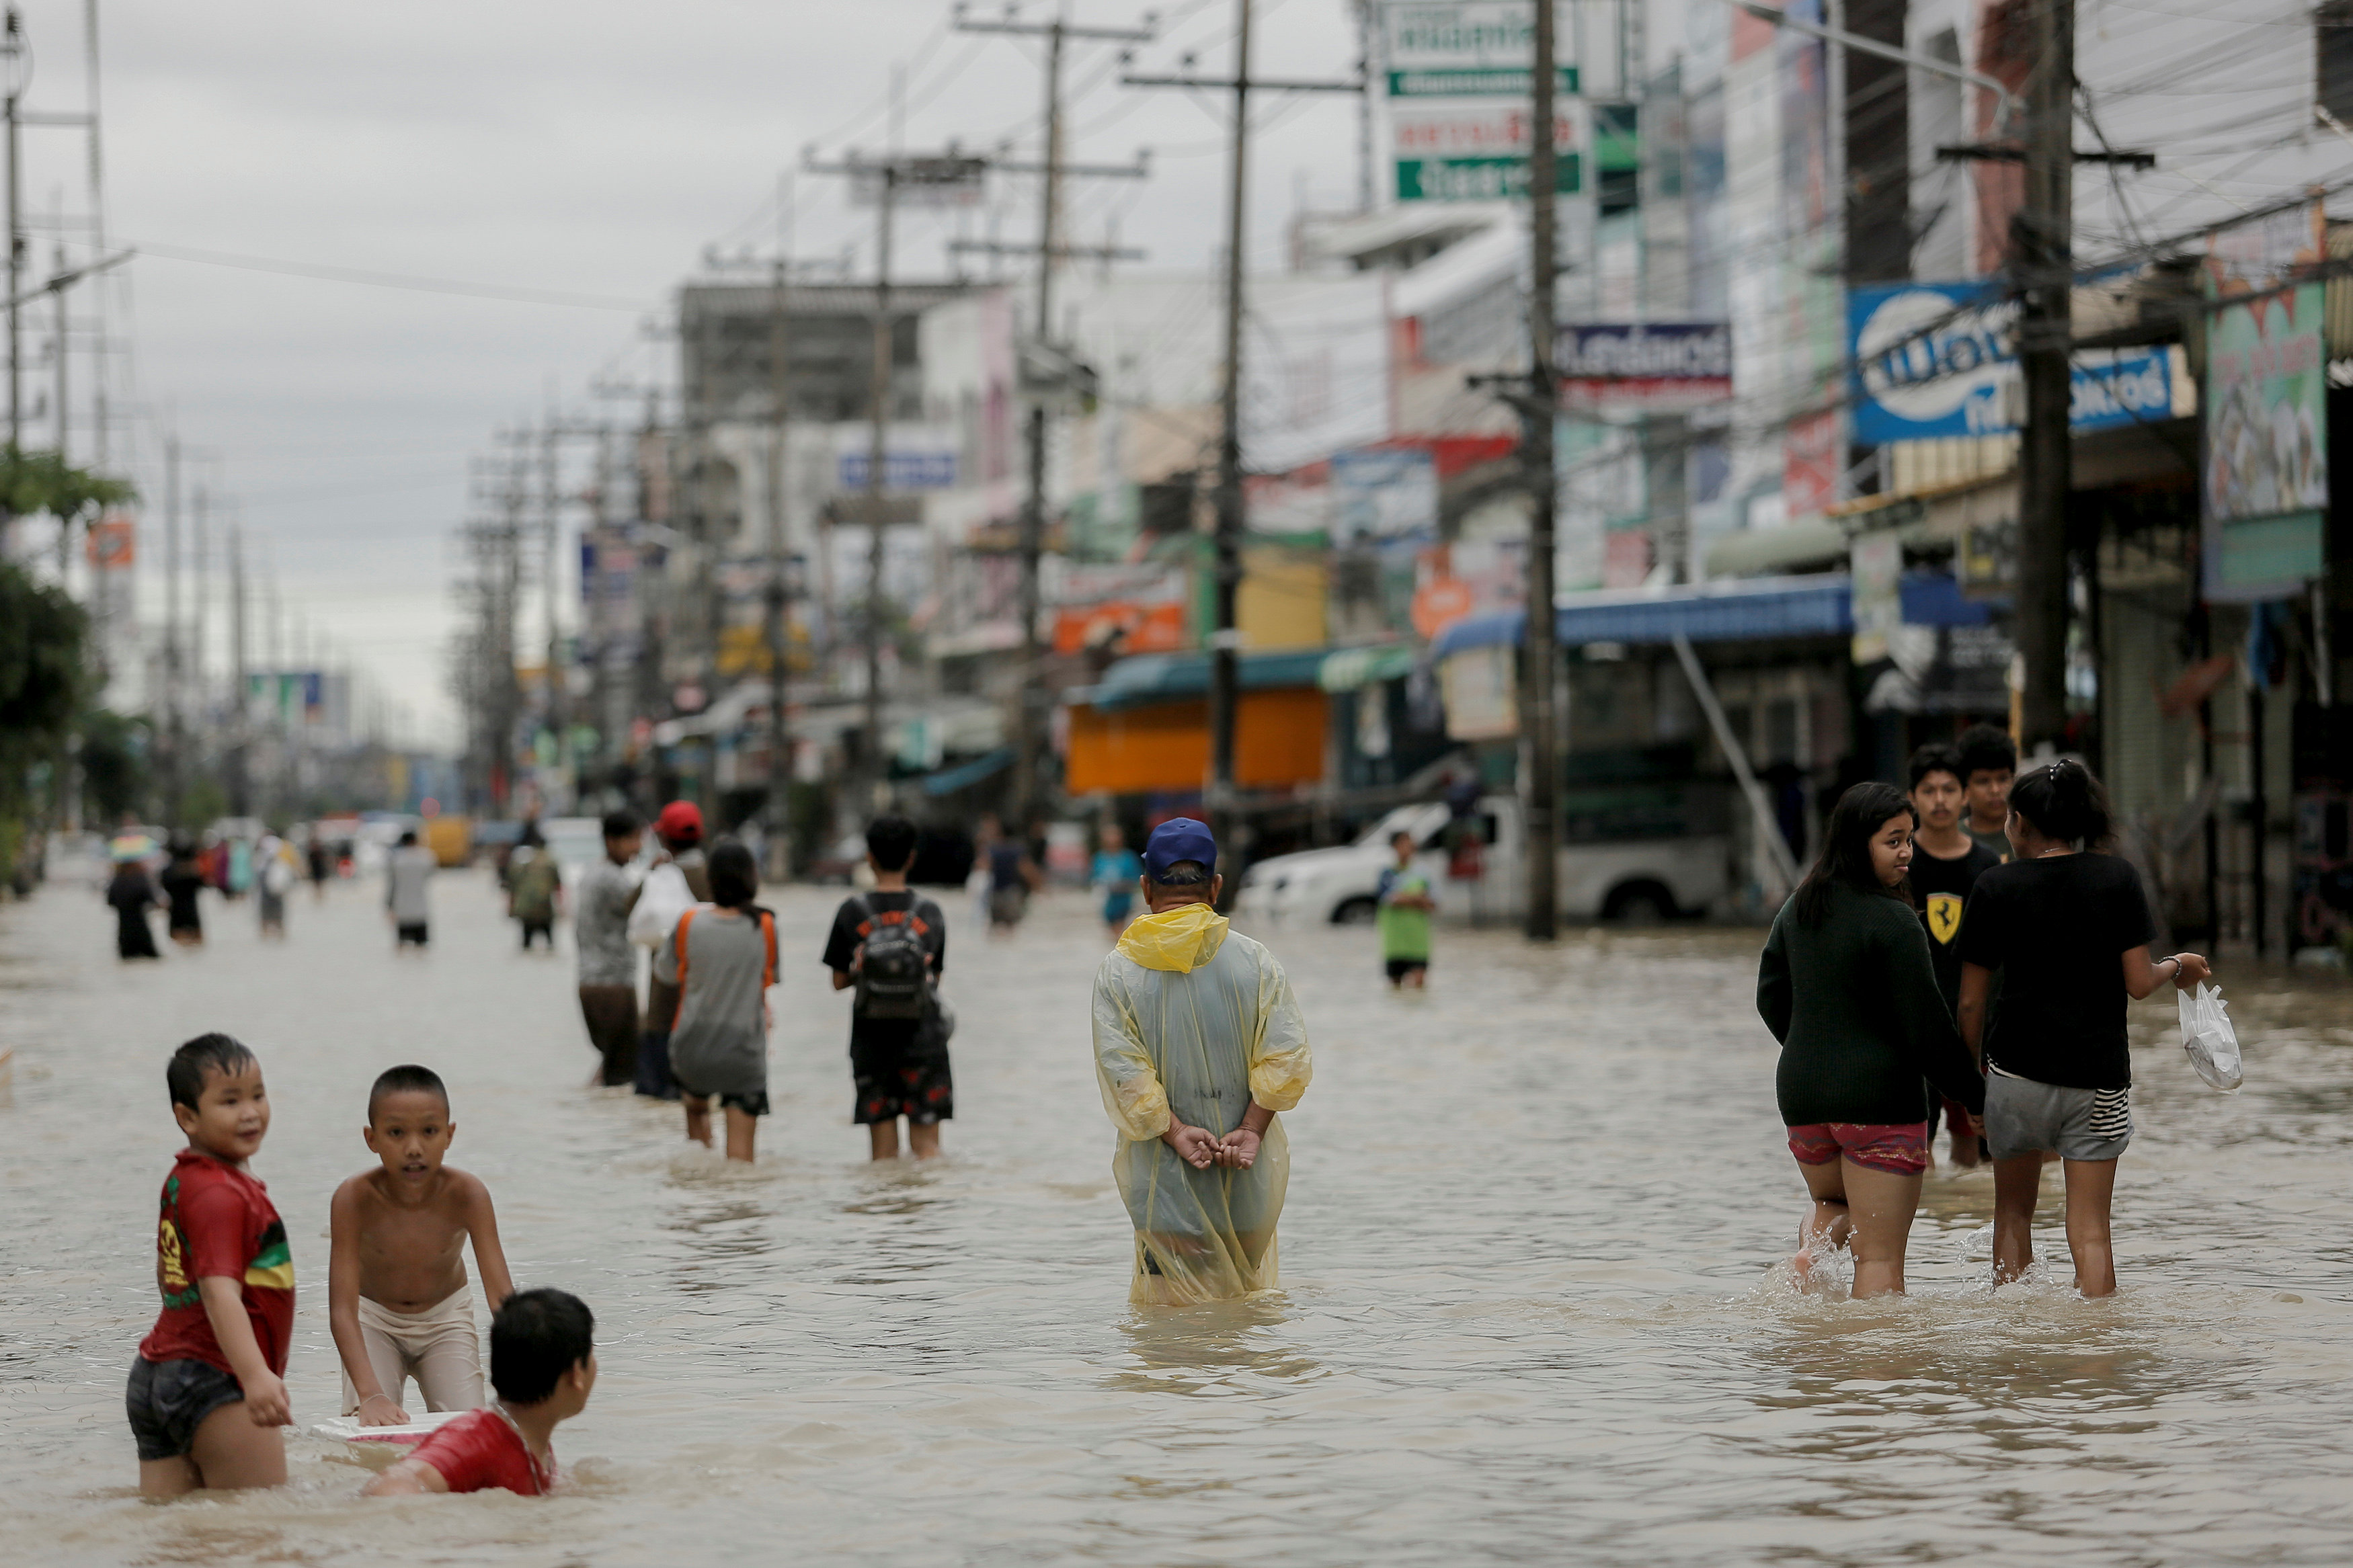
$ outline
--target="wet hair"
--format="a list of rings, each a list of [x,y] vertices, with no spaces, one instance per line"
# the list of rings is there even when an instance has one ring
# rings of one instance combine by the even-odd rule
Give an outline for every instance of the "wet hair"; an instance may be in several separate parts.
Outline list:
[[[535,817],[525,822],[517,841],[517,847],[543,847],[544,840]]]
[[[449,1108],[449,1097],[443,1079],[431,1069],[418,1065],[404,1064],[388,1068],[379,1075],[371,1088],[368,1104],[369,1120],[373,1124],[380,1100],[389,1094],[409,1092],[427,1092],[440,1098],[446,1118]]]
[[[225,1075],[238,1072],[258,1061],[253,1052],[241,1042],[225,1033],[212,1032],[192,1038],[176,1048],[166,1068],[167,1089],[171,1103],[196,1110],[207,1077],[215,1073]]]
[[[1873,781],[1854,784],[1841,796],[1825,826],[1823,852],[1798,888],[1792,900],[1799,921],[1808,927],[1819,927],[1828,916],[1834,886],[1841,884],[1862,892],[1895,897],[1910,904],[1908,883],[1892,890],[1880,881],[1873,864],[1870,843],[1881,826],[1894,816],[1917,816],[1905,794],[1893,784]]]
[[[512,1405],[535,1405],[551,1397],[565,1374],[593,1353],[594,1314],[583,1301],[567,1292],[551,1288],[536,1288],[510,1294],[492,1317],[490,1332],[490,1378],[500,1398]]]
[[[888,814],[873,818],[865,831],[865,843],[878,868],[887,871],[900,871],[911,867],[918,844],[919,831],[911,820],[901,815]]]
[[[402,847],[409,847],[417,844],[417,835],[414,829],[404,829],[397,843]]]
[[[758,890],[757,867],[750,851],[739,839],[723,838],[709,852],[707,871],[712,901],[723,908],[740,909],[752,903]]]
[[[640,825],[633,814],[626,810],[617,810],[605,816],[602,821],[602,836],[607,840],[624,838],[638,832]]]
[[[1978,723],[1964,731],[1956,742],[1961,763],[1960,780],[1966,785],[1971,774],[1982,771],[2016,773],[2018,759],[2017,748],[2007,731],[1990,724]]]
[[[1929,773],[1943,772],[1952,775],[1957,784],[1967,784],[1959,750],[1953,745],[1933,742],[1920,747],[1912,753],[1907,765],[1908,788],[1916,790]]]
[[[1206,886],[1211,880],[1208,868],[1198,860],[1186,859],[1173,862],[1159,873],[1150,875],[1149,879],[1156,886],[1166,888],[1186,888]]]
[[[1411,830],[1407,828],[1399,828],[1391,834],[1388,838],[1388,842],[1393,848],[1398,839],[1403,838],[1411,841],[1415,838]]]
[[[2043,837],[2094,850],[2105,846],[2113,837],[2112,811],[2105,788],[2081,762],[2065,758],[2045,765],[2039,765],[2020,775],[2010,789],[2009,805]]]

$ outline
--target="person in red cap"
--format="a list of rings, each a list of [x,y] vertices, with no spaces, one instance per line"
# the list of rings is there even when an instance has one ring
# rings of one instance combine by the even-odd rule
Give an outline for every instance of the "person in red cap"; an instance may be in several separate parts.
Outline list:
[[[657,953],[675,931],[680,917],[699,903],[710,903],[712,897],[703,844],[703,824],[699,808],[691,802],[676,799],[661,808],[653,826],[660,850],[628,921],[629,941]],[[669,1067],[669,1023],[678,1012],[679,992],[658,979],[651,980],[636,1062],[636,1093],[672,1100],[681,1095]]]

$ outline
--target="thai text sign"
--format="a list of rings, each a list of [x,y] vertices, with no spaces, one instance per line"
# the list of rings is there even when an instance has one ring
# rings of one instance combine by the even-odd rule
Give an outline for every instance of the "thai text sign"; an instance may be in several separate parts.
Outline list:
[[[2023,390],[2017,363],[2018,302],[1991,283],[1907,283],[1856,289],[1849,296],[1849,353],[1852,370],[1854,439],[1862,446],[1951,437],[1999,435],[2017,431],[2023,423]],[[2159,347],[2078,352],[2072,359],[2071,428],[2077,433],[2177,417],[2190,409],[2189,384],[2173,349]]]
[[[1572,323],[1560,328],[1555,354],[1562,406],[1585,409],[1680,409],[1722,401],[1732,396],[1732,347],[1729,325],[1723,322]]]
[[[1527,95],[1534,49],[1534,7],[1525,0],[1392,0],[1381,7],[1382,58],[1391,96]],[[1573,6],[1556,0],[1556,46],[1565,51],[1577,34]],[[1574,65],[1560,65],[1562,90],[1573,92],[1577,89]]]
[[[2311,283],[2223,305],[2209,321],[2204,502],[2205,595],[2210,599],[2246,602],[2292,595],[2323,570],[2324,521],[2329,489],[2323,309],[2326,284]]]
[[[1528,157],[1535,139],[1535,127],[1525,100],[1400,107],[1390,116],[1398,200],[1497,200],[1525,195]],[[1576,194],[1582,189],[1583,148],[1589,140],[1588,114],[1581,100],[1569,100],[1556,107],[1552,134],[1556,158],[1555,185],[1559,194]]]

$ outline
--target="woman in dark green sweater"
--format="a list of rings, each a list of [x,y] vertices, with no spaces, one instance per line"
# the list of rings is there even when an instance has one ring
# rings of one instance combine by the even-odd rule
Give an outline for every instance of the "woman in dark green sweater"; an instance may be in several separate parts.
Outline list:
[[[1904,1257],[1927,1156],[1926,1079],[1976,1114],[1984,1107],[1984,1083],[1943,999],[1907,884],[1915,817],[1905,795],[1892,784],[1866,783],[1849,789],[1831,812],[1823,854],[1777,918],[1760,962],[1757,1008],[1783,1048],[1777,1076],[1778,1103],[1812,1200],[1795,1264],[1802,1279],[1821,1247],[1852,1246],[1854,1297],[1904,1292]]]

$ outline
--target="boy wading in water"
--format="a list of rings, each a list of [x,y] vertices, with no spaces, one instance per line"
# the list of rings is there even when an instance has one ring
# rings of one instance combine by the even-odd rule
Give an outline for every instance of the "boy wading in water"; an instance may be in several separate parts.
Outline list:
[[[166,1070],[174,1117],[188,1141],[164,1186],[156,1239],[156,1281],[164,1301],[156,1323],[140,1345],[125,1391],[127,1415],[136,1440],[142,1495],[165,1499],[196,1489],[246,1489],[284,1485],[287,1468],[280,1428],[291,1419],[284,1382],[294,1312],[294,1278],[284,1227],[263,1186],[247,1169],[269,1128],[269,1107],[258,1060],[246,1047],[225,1034],[207,1034],[179,1047]]]
[[[1412,833],[1400,831],[1391,837],[1395,863],[1381,872],[1377,888],[1377,920],[1387,976],[1393,988],[1424,989],[1430,953],[1430,923],[1436,907],[1428,880],[1414,866],[1415,841]]]
[[[2009,859],[2012,849],[2005,832],[2009,811],[2008,795],[2017,770],[2017,748],[2007,731],[1981,722],[1964,731],[1956,742],[1959,755],[1960,778],[1966,795],[1966,808],[1961,826],[1971,838],[2000,859]]]
[[[492,1318],[491,1379],[499,1397],[493,1405],[448,1421],[364,1489],[364,1497],[503,1489],[527,1496],[544,1495],[558,1479],[550,1437],[555,1426],[584,1409],[596,1379],[592,1313],[575,1296],[543,1287],[511,1295]]]
[[[1958,942],[1966,901],[1979,875],[2000,863],[2000,857],[1976,841],[1961,826],[1967,803],[1961,758],[1956,748],[1935,744],[1920,747],[1910,759],[1908,799],[1918,820],[1908,879],[1926,935],[1938,989],[1949,1010],[1958,1011],[1961,964]],[[1929,1140],[1932,1147],[1940,1113],[1950,1128],[1950,1155],[1957,1166],[1974,1167],[1980,1163],[1979,1131],[1964,1106],[1932,1088],[1929,1102]]]
[[[1240,1297],[1278,1284],[1276,1232],[1287,1185],[1289,1149],[1277,1113],[1293,1109],[1310,1084],[1312,1063],[1304,1021],[1284,972],[1263,945],[1235,932],[1212,907],[1223,879],[1212,874],[1218,847],[1204,824],[1179,817],[1156,827],[1145,846],[1142,893],[1149,912],[1132,922],[1097,970],[1092,1008],[1096,1065],[1104,1108],[1122,1137],[1113,1173],[1136,1233],[1131,1300],[1137,1305],[1180,1304]]]
[[[876,879],[873,892],[847,900],[838,910],[822,959],[836,990],[854,989],[850,1045],[855,1095],[854,1121],[869,1127],[871,1159],[894,1159],[899,1152],[899,1121],[904,1117],[911,1152],[917,1159],[935,1158],[941,1153],[939,1122],[954,1117],[954,1089],[946,1034],[935,988],[944,961],[945,921],[937,904],[909,890],[907,881],[920,837],[913,822],[899,815],[876,817],[867,829],[868,864]]]
[[[330,1325],[343,1364],[343,1410],[366,1426],[397,1426],[410,1419],[400,1400],[406,1380],[414,1375],[428,1411],[472,1410],[482,1404],[481,1362],[462,1248],[471,1239],[489,1306],[494,1315],[512,1290],[490,1195],[480,1179],[443,1163],[455,1131],[445,1085],[432,1070],[414,1065],[390,1068],[375,1081],[363,1138],[382,1166],[353,1176],[337,1188],[331,1205]]]

